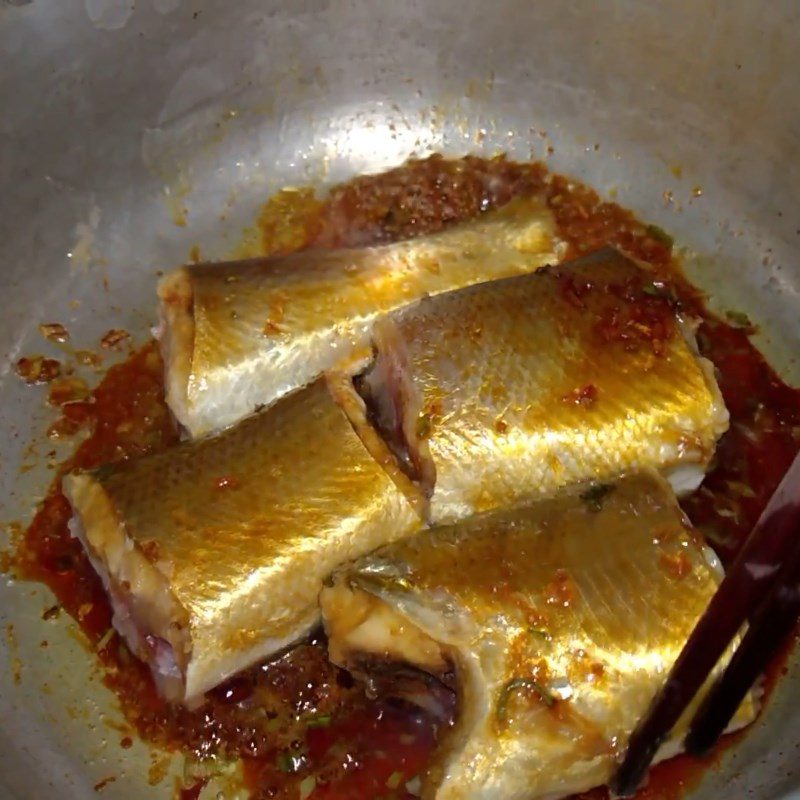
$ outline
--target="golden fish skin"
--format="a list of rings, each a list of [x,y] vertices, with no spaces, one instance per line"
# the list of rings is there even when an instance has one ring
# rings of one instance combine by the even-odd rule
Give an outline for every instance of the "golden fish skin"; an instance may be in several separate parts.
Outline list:
[[[116,625],[137,655],[149,663],[160,688],[167,698],[191,703],[222,680],[298,639],[320,620],[317,597],[323,581],[337,565],[420,527],[416,514],[367,452],[321,381],[292,394],[216,438],[187,442],[167,451],[94,471],[67,475],[62,485],[81,525],[80,536],[111,597]]]
[[[159,284],[162,320],[160,338],[165,361],[167,400],[175,416],[192,437],[219,431],[292,390],[311,382],[339,359],[368,344],[371,324],[379,315],[425,297],[485,280],[528,272],[558,259],[553,215],[539,199],[529,198],[512,202],[473,221],[436,234],[379,247],[326,251],[309,251],[287,256],[231,263],[188,266],[167,275]]]
[[[594,484],[521,508],[485,513],[454,526],[428,530],[382,549],[337,573],[320,597],[332,660],[359,673],[382,673],[385,687],[387,665],[414,665],[438,677],[454,669],[459,703],[455,726],[447,734],[423,783],[423,798],[441,800],[555,800],[609,782],[627,742],[721,580],[719,561],[689,528],[666,481],[652,471],[605,486]],[[675,754],[707,684],[659,753],[659,759]],[[752,696],[746,697],[731,727],[747,725],[757,713]]]
[[[368,419],[353,403],[340,400],[361,432],[376,419],[391,419],[383,426],[401,432],[412,462],[427,465],[423,472],[410,469],[422,497],[430,497],[429,518],[436,523],[455,521],[476,512],[509,505],[525,497],[549,495],[563,486],[586,480],[606,481],[627,471],[653,466],[667,476],[679,493],[699,486],[719,437],[728,427],[728,415],[713,373],[713,365],[697,354],[690,325],[675,311],[650,274],[613,249],[605,249],[590,256],[528,275],[482,284],[434,297],[392,314],[375,329],[374,345],[379,355],[373,366],[360,380],[376,410]],[[335,383],[339,395],[347,395],[341,376]],[[382,448],[365,436],[365,441],[378,456]]]

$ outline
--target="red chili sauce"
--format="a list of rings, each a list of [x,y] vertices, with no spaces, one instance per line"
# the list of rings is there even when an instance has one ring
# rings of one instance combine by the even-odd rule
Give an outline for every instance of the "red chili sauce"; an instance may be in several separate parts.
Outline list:
[[[750,323],[734,314],[737,327],[708,314],[698,293],[682,278],[669,237],[660,229],[640,223],[631,213],[568,178],[550,174],[542,163],[516,164],[502,158],[449,160],[434,156],[376,176],[361,177],[336,187],[321,201],[311,190],[281,192],[266,204],[260,220],[264,252],[284,252],[298,248],[374,244],[431,232],[503,204],[516,196],[535,193],[545,197],[556,218],[560,236],[568,242],[568,259],[610,243],[656,268],[683,304],[704,319],[698,335],[699,348],[718,368],[720,385],[731,416],[731,430],[721,439],[714,467],[699,490],[684,502],[685,510],[726,562],[732,558],[797,451],[800,440],[800,392],[785,385],[749,341]],[[243,759],[253,798],[406,798],[432,756],[443,723],[425,712],[387,701],[369,700],[349,676],[329,663],[320,635],[218,687],[197,712],[170,706],[157,697],[148,671],[110,630],[110,610],[101,585],[79,545],[68,533],[69,508],[56,480],[20,544],[14,564],[18,576],[47,584],[97,648],[108,686],[116,692],[126,718],[145,740],[168,749],[179,748],[201,760],[212,753],[223,759]],[[89,434],[59,472],[91,467],[169,447],[177,440],[163,396],[162,364],[155,344],[151,342],[122,364],[111,368],[90,396],[67,403],[51,435]],[[656,767],[640,797],[655,800],[677,797],[696,781],[705,763],[683,756]],[[201,776],[182,791],[183,800],[196,799],[204,783]],[[605,789],[581,795],[584,800],[606,798]]]

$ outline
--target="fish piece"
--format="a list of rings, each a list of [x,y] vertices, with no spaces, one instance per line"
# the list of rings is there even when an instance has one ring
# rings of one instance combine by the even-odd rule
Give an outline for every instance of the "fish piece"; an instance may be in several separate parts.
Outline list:
[[[721,580],[722,569],[715,555],[690,528],[667,482],[653,471],[646,471],[605,486],[589,484],[517,509],[488,512],[455,525],[431,529],[386,547],[336,572],[320,596],[331,659],[371,684],[374,692],[404,696],[410,667],[456,688],[458,700],[455,724],[445,734],[423,783],[422,797],[432,800],[555,800],[608,782],[631,734]],[[686,713],[658,755],[662,759],[677,753],[696,703]],[[748,694],[731,725],[734,729],[750,723],[757,712],[754,698]],[[400,674],[399,692],[393,687],[393,669]]]
[[[160,690],[168,699],[191,703],[229,676],[297,640],[319,621],[317,598],[323,580],[339,564],[418,528],[419,519],[380,467],[370,457],[322,382],[315,382],[215,438],[183,443],[164,452],[83,473],[65,475],[62,488],[73,506],[75,530],[106,587],[114,612],[114,625],[137,656],[149,664]]]
[[[311,382],[340,358],[369,343],[370,326],[379,315],[424,297],[489,279],[527,272],[558,259],[553,215],[538,198],[523,198],[442,233],[378,247],[306,252],[240,262],[186,266],[165,276],[158,286],[162,320],[159,336],[165,361],[167,401],[179,423],[193,436],[219,431],[292,390]]]
[[[350,381],[349,366],[330,376],[336,395],[373,453],[384,461],[394,459],[394,472],[403,472],[418,502],[429,502],[428,515],[436,523],[456,521],[473,513],[513,504],[524,497],[548,495],[562,487],[585,480],[606,481],[623,472],[651,466],[665,473],[679,493],[697,488],[714,452],[717,439],[728,428],[728,414],[715,379],[713,365],[697,353],[691,320],[683,318],[668,290],[649,272],[610,248],[564,265],[549,267],[534,274],[481,284],[428,299],[392,314],[375,326],[372,343],[378,355],[366,371]]]

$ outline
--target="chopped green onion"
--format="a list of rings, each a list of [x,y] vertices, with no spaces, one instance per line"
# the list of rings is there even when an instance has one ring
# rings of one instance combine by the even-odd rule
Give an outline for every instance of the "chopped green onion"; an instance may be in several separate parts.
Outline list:
[[[93,476],[97,481],[102,482],[106,480],[113,472],[113,468],[111,464],[104,464],[93,470]]]
[[[539,638],[541,638],[547,641],[551,641],[551,635],[545,630],[540,628],[530,627],[526,630],[530,635]]]
[[[611,493],[615,487],[611,484],[606,484],[598,483],[593,485],[580,494],[580,499],[583,500],[589,510],[593,512],[598,512],[601,510],[603,501],[607,495]]]
[[[292,774],[299,772],[303,766],[305,760],[303,754],[299,752],[284,751],[279,754],[276,761],[277,768],[282,772]]]
[[[403,773],[399,771],[394,771],[386,781],[386,787],[392,790],[396,789],[399,787],[403,777]]]
[[[556,698],[549,690],[534,679],[522,678],[515,678],[508,682],[502,689],[497,705],[496,711],[498,719],[503,720],[506,715],[508,703],[512,694],[522,689],[531,689],[535,691],[548,708],[553,706],[556,702]]]
[[[725,314],[728,320],[737,327],[744,328],[749,328],[753,327],[752,323],[748,316],[744,312],[732,310],[727,310]]]
[[[329,714],[322,714],[309,718],[307,722],[307,727],[312,728],[321,728],[330,726],[333,717]]]
[[[284,752],[279,754],[276,761],[276,766],[281,772],[288,773],[293,772],[294,761],[290,755]]]
[[[424,413],[419,415],[416,422],[416,435],[422,440],[429,438],[432,428],[432,422],[431,415],[427,413]]]
[[[300,800],[307,800],[314,790],[316,786],[316,777],[312,775],[304,778],[301,782],[299,788],[299,794]]]
[[[670,235],[666,233],[663,229],[656,225],[651,224],[647,226],[646,231],[647,235],[669,248],[672,248],[674,240]]]

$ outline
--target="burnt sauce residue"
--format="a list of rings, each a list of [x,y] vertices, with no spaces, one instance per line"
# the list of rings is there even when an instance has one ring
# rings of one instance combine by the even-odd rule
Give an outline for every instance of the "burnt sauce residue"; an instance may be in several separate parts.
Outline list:
[[[428,712],[378,699],[368,699],[350,677],[327,662],[324,640],[319,634],[268,663],[256,667],[217,688],[197,712],[170,706],[158,698],[148,672],[111,630],[110,611],[100,583],[67,527],[70,511],[56,480],[20,543],[12,568],[18,576],[46,583],[90,639],[105,670],[105,681],[116,693],[129,724],[147,741],[168,749],[183,749],[198,765],[196,777],[188,776],[182,797],[196,798],[208,776],[203,761],[213,754],[221,761],[242,759],[253,798],[411,798],[453,708],[439,702]],[[800,440],[800,392],[785,385],[751,344],[749,322],[736,314],[727,322],[708,314],[698,293],[685,282],[673,257],[671,239],[659,229],[637,221],[631,213],[570,179],[549,173],[542,164],[516,164],[503,158],[450,160],[434,157],[412,162],[382,175],[362,177],[336,187],[322,200],[309,190],[280,193],[266,204],[260,218],[264,252],[377,243],[432,232],[527,194],[541,194],[553,211],[570,259],[610,243],[653,267],[681,305],[704,320],[698,332],[699,348],[716,365],[724,398],[731,413],[731,428],[719,444],[714,466],[701,488],[683,503],[686,511],[726,563],[733,557],[797,451]],[[61,436],[82,432],[86,437],[61,469],[86,468],[162,449],[176,442],[164,400],[161,361],[155,344],[151,342],[123,363],[110,369],[92,394],[70,399],[57,426]],[[696,780],[706,762],[680,757],[655,768],[641,798],[676,798]],[[43,360],[17,367],[31,383],[56,377]],[[584,800],[606,798],[606,790],[599,789],[582,796]]]

